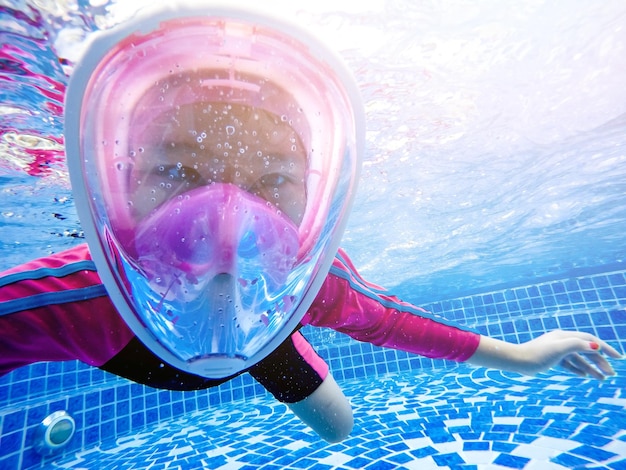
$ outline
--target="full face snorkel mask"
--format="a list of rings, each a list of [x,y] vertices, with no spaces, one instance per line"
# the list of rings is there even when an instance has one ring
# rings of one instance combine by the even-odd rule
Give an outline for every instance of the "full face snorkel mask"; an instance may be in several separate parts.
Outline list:
[[[339,59],[307,33],[265,15],[221,7],[180,7],[140,16],[94,37],[74,70],[66,97],[65,133],[67,158],[78,211],[97,269],[117,309],[138,338],[165,362],[188,372],[216,379],[241,372],[263,358],[291,334],[312,302],[328,272],[339,243],[354,194],[363,148],[363,112],[355,83]]]

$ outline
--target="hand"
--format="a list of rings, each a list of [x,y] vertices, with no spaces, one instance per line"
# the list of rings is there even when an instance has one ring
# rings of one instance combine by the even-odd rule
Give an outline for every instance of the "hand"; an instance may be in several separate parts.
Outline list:
[[[588,333],[572,331],[555,330],[540,336],[528,342],[519,345],[521,356],[525,364],[524,373],[533,375],[558,365],[582,377],[590,376],[594,378],[602,380],[607,376],[615,375],[615,371],[603,355],[616,359],[621,359],[621,354],[605,342]]]
[[[614,370],[603,355],[616,359],[621,359],[622,355],[605,342],[588,333],[572,331],[555,330],[522,344],[509,343],[485,336],[481,336],[479,345],[473,356],[469,358],[467,362],[474,365],[516,372],[529,375],[534,375],[558,365],[582,377],[590,376],[602,380],[607,376],[615,375]]]

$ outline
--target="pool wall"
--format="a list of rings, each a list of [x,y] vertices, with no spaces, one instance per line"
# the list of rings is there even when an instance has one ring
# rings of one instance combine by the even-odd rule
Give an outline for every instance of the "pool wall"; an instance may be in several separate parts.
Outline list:
[[[0,378],[0,469],[42,468],[56,457],[41,458],[34,450],[32,441],[37,425],[49,414],[58,410],[67,410],[76,420],[76,433],[66,452],[95,447],[102,441],[144,430],[148,426],[197,410],[206,410],[234,400],[243,400],[266,395],[266,391],[246,374],[216,388],[198,392],[175,392],[155,390],[116,377],[76,361],[59,363],[42,363],[22,368]],[[522,287],[511,288],[423,305],[435,314],[470,326],[484,334],[514,342],[523,342],[543,332],[558,328],[589,331],[624,351],[626,335],[626,270],[583,276]],[[329,362],[333,375],[340,381],[375,377],[392,372],[426,368],[455,367],[453,363],[419,357],[358,342],[333,331],[306,327],[303,331],[318,351]]]

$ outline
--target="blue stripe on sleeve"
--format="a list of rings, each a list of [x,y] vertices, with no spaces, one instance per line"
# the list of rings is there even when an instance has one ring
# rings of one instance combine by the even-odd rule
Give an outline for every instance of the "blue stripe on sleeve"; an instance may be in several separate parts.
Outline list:
[[[401,304],[390,299],[381,298],[375,291],[364,285],[356,283],[350,270],[345,266],[346,271],[335,266],[331,266],[330,273],[347,281],[352,289],[369,298],[375,300],[385,307],[412,314],[435,321],[435,322],[462,330],[476,333],[476,330],[465,325],[462,325],[455,322],[449,321],[441,317],[435,316],[414,306]]]
[[[64,291],[52,292],[38,294],[23,298],[2,302],[0,304],[0,316],[8,315],[16,312],[38,308],[48,306],[87,300],[108,295],[103,284],[98,284],[92,286]]]
[[[54,268],[40,268],[28,271],[19,272],[5,276],[0,279],[0,288],[10,284],[26,280],[34,280],[41,279],[45,277],[61,277],[85,270],[92,271],[96,271],[95,263],[90,260],[84,260]]]
[[[367,290],[381,294],[388,294],[387,290],[383,288],[377,288],[373,286],[369,285],[363,284],[360,274],[359,274],[351,269],[349,264],[345,257],[340,254],[342,253],[337,253],[334,257],[342,263],[346,271],[350,272],[354,279],[359,280],[361,285],[363,285]]]

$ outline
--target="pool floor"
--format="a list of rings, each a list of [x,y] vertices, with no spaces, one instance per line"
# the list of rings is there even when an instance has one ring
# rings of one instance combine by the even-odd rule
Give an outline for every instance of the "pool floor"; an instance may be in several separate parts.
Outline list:
[[[339,444],[326,444],[299,422],[285,406],[270,398],[234,403],[205,412],[198,412],[151,427],[138,434],[119,438],[95,448],[69,454],[48,462],[50,468],[77,469],[317,469],[535,469],[539,470],[589,468],[626,469],[626,390],[626,361],[615,362],[618,375],[602,382],[557,373],[533,378],[463,366],[446,370],[396,374],[340,384],[354,406],[355,426],[350,438]]]

